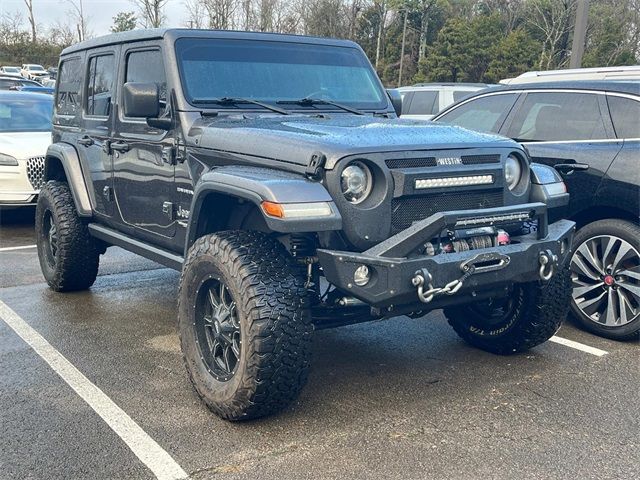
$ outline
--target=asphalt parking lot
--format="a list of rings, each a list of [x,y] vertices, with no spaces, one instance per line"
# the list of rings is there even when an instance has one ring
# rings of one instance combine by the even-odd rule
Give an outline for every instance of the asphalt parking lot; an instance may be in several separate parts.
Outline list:
[[[565,324],[557,336],[579,343],[573,347],[550,341],[521,356],[499,357],[470,348],[459,339],[438,311],[414,320],[405,317],[320,332],[315,337],[314,366],[307,386],[294,406],[278,416],[247,423],[230,424],[209,413],[191,388],[181,358],[175,326],[178,273],[113,247],[102,258],[100,274],[91,291],[58,295],[48,289],[40,273],[30,212],[3,214],[0,233],[0,479],[173,478],[165,465],[177,467],[194,479],[419,478],[640,478],[640,345],[603,340]],[[54,371],[73,372],[75,367],[102,396],[72,386]],[[33,340],[38,333],[46,341],[29,345],[14,327],[22,321]],[[48,364],[37,351],[57,352],[71,363]],[[136,427],[129,438],[117,422],[126,416]],[[140,459],[140,452],[150,445],[161,453]],[[110,409],[106,421],[93,405]],[[131,445],[145,436],[147,442]]]

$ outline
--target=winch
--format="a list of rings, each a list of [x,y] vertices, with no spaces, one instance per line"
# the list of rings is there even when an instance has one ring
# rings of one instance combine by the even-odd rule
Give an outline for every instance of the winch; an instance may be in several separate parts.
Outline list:
[[[423,254],[430,256],[436,255],[442,253],[453,253],[488,248],[510,244],[510,237],[507,231],[493,227],[478,228],[462,230],[458,230],[447,232],[445,239],[441,238],[424,244]]]

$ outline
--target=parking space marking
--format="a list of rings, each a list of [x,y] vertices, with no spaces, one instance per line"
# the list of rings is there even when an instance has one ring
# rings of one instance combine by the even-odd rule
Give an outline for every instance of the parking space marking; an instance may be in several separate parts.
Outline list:
[[[151,471],[160,480],[168,480],[185,479],[189,476],[172,457],[161,447],[125,412],[103,392],[87,378],[43,337],[3,302],[0,300],[0,318],[38,354],[107,424],[125,443],[131,450]]]
[[[35,248],[38,246],[36,245],[26,245],[26,246],[6,247],[4,247],[0,248],[0,252],[5,252],[19,250],[30,249]]]
[[[596,356],[601,357],[609,353],[608,352],[597,348],[593,347],[561,337],[554,336],[549,339],[549,341],[559,344],[582,351]]]

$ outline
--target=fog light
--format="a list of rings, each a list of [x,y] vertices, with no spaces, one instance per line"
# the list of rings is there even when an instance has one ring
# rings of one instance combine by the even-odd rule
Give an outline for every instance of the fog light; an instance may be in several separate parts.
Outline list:
[[[370,271],[366,265],[361,265],[355,270],[354,275],[354,283],[358,286],[365,286],[369,282],[370,278]]]

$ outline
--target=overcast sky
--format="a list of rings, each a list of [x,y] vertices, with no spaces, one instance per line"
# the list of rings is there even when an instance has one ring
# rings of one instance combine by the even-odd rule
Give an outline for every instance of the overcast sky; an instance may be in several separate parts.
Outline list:
[[[109,29],[113,22],[113,18],[119,11],[135,11],[136,7],[130,0],[83,0],[85,15],[88,19],[89,30],[96,36],[109,33]],[[47,30],[58,21],[65,22],[68,17],[70,6],[67,0],[33,0],[36,22]],[[185,18],[183,0],[169,0],[165,9],[167,17],[167,26],[184,26]],[[27,11],[24,0],[0,0],[0,14],[22,12],[25,23],[28,28]]]

